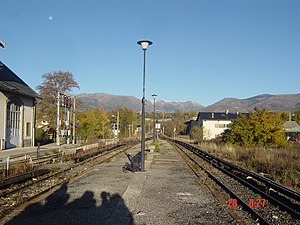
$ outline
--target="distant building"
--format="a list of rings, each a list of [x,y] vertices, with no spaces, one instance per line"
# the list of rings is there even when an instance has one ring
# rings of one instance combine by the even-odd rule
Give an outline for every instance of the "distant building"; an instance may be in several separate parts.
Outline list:
[[[41,97],[32,89],[20,78],[12,71],[5,65],[0,61],[0,146],[1,150],[9,148],[19,147],[34,146],[35,112],[36,99]]]
[[[194,126],[198,126],[203,128],[203,139],[205,140],[209,140],[213,139],[217,137],[227,129],[229,124],[234,120],[238,118],[239,114],[238,112],[234,113],[231,113],[227,111],[225,112],[199,112],[196,120],[194,119],[186,122],[187,127],[186,128],[186,133],[189,134],[193,127]]]
[[[295,121],[288,120],[290,121],[286,121],[283,125],[284,131],[288,140],[294,140],[300,133],[300,128],[299,124]]]

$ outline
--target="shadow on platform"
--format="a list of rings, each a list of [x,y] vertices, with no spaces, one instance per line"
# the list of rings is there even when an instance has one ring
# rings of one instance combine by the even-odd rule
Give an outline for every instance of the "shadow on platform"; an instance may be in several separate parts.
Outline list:
[[[63,225],[67,224],[74,225],[88,224],[99,225],[136,225],[132,215],[121,196],[118,194],[111,194],[107,192],[101,192],[101,205],[97,206],[93,191],[87,191],[79,198],[71,202],[68,202],[70,195],[67,191],[68,189],[68,184],[63,184],[59,189],[46,198],[44,204],[40,202],[34,203],[28,206],[19,214],[6,223],[8,225],[15,225],[19,224],[21,225],[28,224],[35,225],[48,224]]]

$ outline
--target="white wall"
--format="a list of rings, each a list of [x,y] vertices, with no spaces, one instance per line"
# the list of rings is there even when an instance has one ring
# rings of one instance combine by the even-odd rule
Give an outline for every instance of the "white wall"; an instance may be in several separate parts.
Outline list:
[[[28,97],[24,96],[25,97],[20,97],[23,103],[24,103],[23,108],[24,106],[24,113],[23,130],[22,129],[23,134],[24,144],[27,146],[33,146],[34,144],[33,138],[34,134],[33,136],[34,129],[33,131],[34,123],[34,109],[33,98]],[[25,130],[27,129],[26,126],[27,123],[31,123],[30,124],[29,130],[30,128],[29,136],[26,135],[27,131]]]
[[[20,128],[19,135],[20,133],[19,146],[17,147],[22,147],[23,145],[28,146],[32,146],[34,143],[34,111],[34,105],[33,98],[25,96],[19,96],[21,95],[17,96],[23,103],[21,107],[20,124]],[[7,100],[15,95],[8,93],[4,93],[0,91],[0,140],[6,138],[6,105],[9,100]],[[30,135],[26,137],[26,124],[30,122]]]
[[[6,116],[6,99],[7,99],[5,95],[1,92],[0,93],[0,142],[3,139],[5,139],[5,135],[6,123],[5,124]]]
[[[231,121],[227,120],[204,120],[202,121],[203,131],[203,136],[204,140],[210,140],[215,138],[226,130],[229,123],[230,125]]]

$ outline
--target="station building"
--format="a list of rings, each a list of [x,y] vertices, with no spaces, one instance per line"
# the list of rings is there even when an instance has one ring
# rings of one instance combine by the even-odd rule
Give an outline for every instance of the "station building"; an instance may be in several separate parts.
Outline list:
[[[11,148],[20,147],[25,147],[34,146],[35,113],[36,101],[37,98],[40,98],[38,94],[32,89],[19,77],[3,63],[0,60],[0,150]]]

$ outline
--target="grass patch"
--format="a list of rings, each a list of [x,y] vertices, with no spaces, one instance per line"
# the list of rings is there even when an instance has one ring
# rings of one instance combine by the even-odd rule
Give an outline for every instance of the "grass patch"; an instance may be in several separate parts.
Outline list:
[[[235,147],[228,145],[218,145],[214,143],[200,143],[198,146],[203,150],[210,152],[214,154],[219,157],[223,158],[227,160],[235,163],[245,168],[253,171],[258,173],[262,173],[266,176],[281,184],[296,190],[300,192],[300,146],[296,145],[286,148],[266,148],[262,147],[250,148],[241,148]]]
[[[44,151],[44,155],[47,156],[48,156],[52,153],[48,151]]]
[[[60,167],[56,165],[52,165],[51,167],[51,171],[56,172],[60,170],[61,168]]]
[[[159,153],[160,151],[160,142],[158,141],[154,141],[156,142],[152,142],[152,145],[154,145],[154,152],[155,152]]]
[[[51,150],[52,154],[56,154],[60,153],[59,149],[53,149]]]
[[[105,163],[110,163],[112,160],[112,158],[109,158],[105,160]]]

